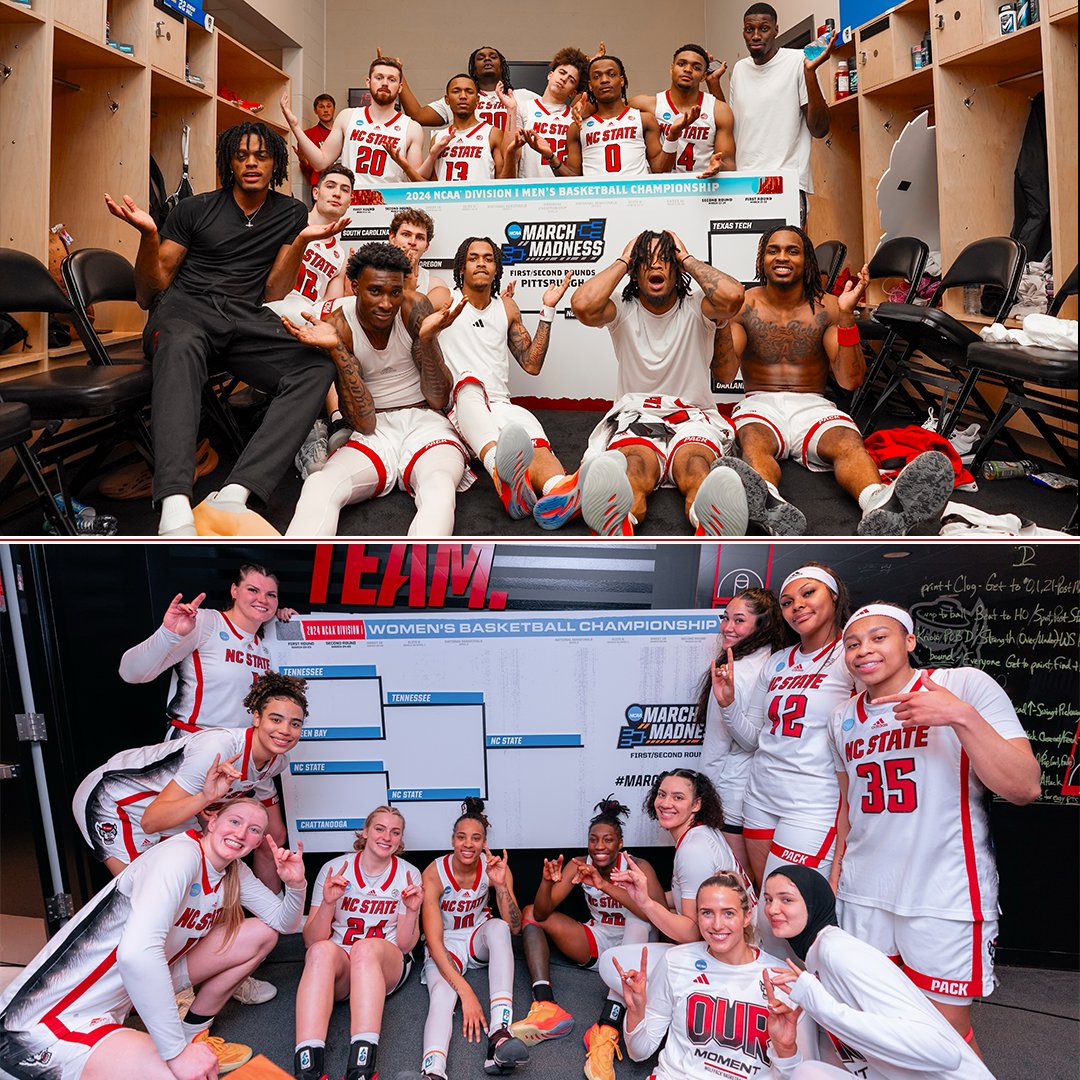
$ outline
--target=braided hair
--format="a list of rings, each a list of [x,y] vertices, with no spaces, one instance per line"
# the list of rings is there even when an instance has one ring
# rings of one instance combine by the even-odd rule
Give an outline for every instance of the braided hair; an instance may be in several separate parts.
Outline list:
[[[694,824],[702,824],[715,829],[722,829],[725,823],[720,796],[712,782],[706,775],[695,770],[684,768],[676,768],[662,773],[656,778],[643,804],[643,808],[650,819],[654,821],[658,820],[655,808],[655,801],[662,783],[670,777],[684,779],[690,782],[692,790],[692,800],[701,799],[701,805],[694,817]]]
[[[511,80],[510,66],[504,55],[493,46],[484,45],[477,48],[470,54],[467,66],[468,74],[475,82],[477,78],[476,57],[479,52],[484,49],[490,49],[496,53],[500,62],[500,80],[503,84],[505,91],[510,92],[514,89]]]
[[[243,701],[244,708],[251,712],[261,712],[269,700],[276,698],[285,698],[302,708],[305,719],[308,714],[308,701],[306,695],[306,679],[287,675],[271,670],[264,673],[254,682]]]
[[[615,832],[621,842],[623,838],[623,824],[621,819],[629,815],[630,809],[618,801],[612,793],[598,802],[593,808],[599,812],[589,821],[589,832],[595,825],[604,824],[610,826]]]
[[[463,289],[464,277],[464,270],[469,249],[472,244],[476,242],[486,243],[491,247],[495,261],[495,272],[491,286],[491,294],[493,298],[498,296],[501,281],[503,266],[501,249],[492,238],[484,236],[472,236],[464,239],[455,253],[453,269],[453,274],[455,287],[459,290]]]
[[[260,140],[261,147],[271,153],[273,164],[270,187],[279,188],[287,179],[289,164],[288,147],[283,137],[262,121],[244,121],[227,129],[218,136],[216,147],[216,165],[219,181],[223,189],[230,190],[235,186],[233,163],[244,139],[250,136]]]
[[[812,313],[816,302],[820,302],[825,292],[812,241],[803,229],[795,225],[781,224],[770,229],[763,234],[759,244],[755,269],[757,280],[761,285],[765,285],[764,258],[766,248],[773,235],[781,231],[788,231],[797,235],[800,239],[803,248],[804,266],[802,281],[804,296],[809,303]]]
[[[591,79],[591,71],[593,64],[602,60],[610,61],[615,63],[623,80],[621,94],[623,102],[627,104],[628,79],[624,63],[619,57],[609,54],[601,54],[592,58],[589,62],[585,75],[587,87],[586,92],[589,100],[595,107],[597,102],[592,92],[588,87],[588,83]]]
[[[466,797],[462,804],[462,812],[455,821],[453,831],[457,830],[462,821],[475,821],[480,824],[484,831],[485,837],[490,826],[490,821],[484,812],[485,804],[484,800],[478,797]]]
[[[665,231],[657,232],[646,230],[639,235],[630,254],[628,269],[629,280],[622,292],[623,300],[639,299],[640,293],[638,274],[643,270],[647,270],[656,257],[675,268],[675,292],[680,306],[690,291],[691,276],[680,267],[678,260],[678,250],[671,234]],[[656,246],[656,255],[652,254],[654,242]]]

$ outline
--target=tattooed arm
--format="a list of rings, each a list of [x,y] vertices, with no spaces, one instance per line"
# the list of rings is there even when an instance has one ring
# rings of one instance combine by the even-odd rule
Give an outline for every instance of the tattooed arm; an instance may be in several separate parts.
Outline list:
[[[714,346],[710,369],[713,379],[720,383],[731,383],[738,372],[742,356],[746,343],[746,333],[740,321],[745,306],[724,325],[717,328],[714,335]]]
[[[444,324],[444,320],[435,319],[428,321],[428,317],[436,314],[429,299],[423,294],[415,294],[405,302],[412,301],[408,311],[402,313],[405,323],[413,342],[412,347],[413,360],[420,372],[421,387],[426,401],[432,408],[442,410],[449,404],[452,379],[438,343],[437,334]]]
[[[676,243],[680,267],[692,276],[703,292],[702,312],[706,317],[718,322],[728,320],[741,310],[744,299],[744,288],[734,278],[689,254],[680,239],[671,230],[666,230]]]
[[[352,333],[341,311],[336,309],[321,321],[306,315],[303,326],[296,326],[286,318],[281,319],[287,331],[303,343],[322,348],[332,359],[337,370],[336,380],[341,411],[346,421],[360,434],[374,433],[376,422],[376,413],[372,397],[363,380],[361,365],[352,351]]]
[[[511,352],[522,369],[530,375],[538,375],[542,368],[546,355],[550,338],[551,324],[542,320],[538,324],[534,338],[530,336],[522,321],[520,311],[516,303],[508,298],[503,298],[508,320],[507,344]]]

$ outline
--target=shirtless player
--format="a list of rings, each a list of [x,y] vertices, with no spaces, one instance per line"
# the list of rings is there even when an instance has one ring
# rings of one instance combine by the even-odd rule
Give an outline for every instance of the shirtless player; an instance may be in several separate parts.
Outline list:
[[[736,470],[746,490],[750,522],[775,535],[802,535],[806,530],[805,515],[779,495],[780,459],[791,456],[812,471],[833,471],[840,486],[859,502],[863,515],[856,532],[861,535],[905,535],[923,521],[938,517],[952,492],[954,472],[947,456],[936,452],[923,453],[908,464],[891,485],[884,484],[854,421],[823,396],[829,372],[843,389],[855,389],[865,376],[865,363],[853,311],[869,279],[866,265],[838,298],[824,293],[811,241],[800,228],[784,225],[764,233],[758,250],[757,274],[760,285],[747,290],[741,311],[717,332],[718,364],[733,372],[740,362],[747,396],[733,410],[741,459],[726,456],[716,463]]]

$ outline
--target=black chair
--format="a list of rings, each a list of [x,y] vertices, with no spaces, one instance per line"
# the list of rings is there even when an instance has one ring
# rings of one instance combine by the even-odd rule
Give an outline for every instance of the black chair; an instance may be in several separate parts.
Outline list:
[[[831,292],[846,258],[847,246],[839,241],[827,241],[815,246],[814,251],[819,269],[825,277],[824,287],[826,292]]]
[[[73,252],[62,262],[61,271],[74,309],[73,314],[76,329],[86,348],[92,364],[143,363],[145,359],[141,341],[107,346],[102,340],[86,310],[93,304],[106,301],[137,302],[133,267],[123,256],[109,249],[85,248]],[[227,399],[238,380],[226,372],[209,377],[203,393],[203,405],[206,416],[216,427],[237,456],[243,450],[244,440]]]
[[[978,334],[940,308],[945,295],[950,289],[968,286],[998,286],[1003,297],[994,318],[1001,322],[1013,305],[1027,255],[1023,245],[1009,237],[991,237],[968,244],[947,270],[928,306],[892,303],[879,304],[873,319],[894,332],[905,343],[885,387],[872,409],[866,425],[867,429],[898,390],[919,415],[911,397],[902,390],[906,382],[919,396],[926,407],[940,409],[938,431],[947,438],[970,400],[975,402],[989,421],[995,412],[976,387],[977,375],[967,365],[967,349],[981,340]],[[932,385],[943,393],[940,402],[926,389]],[[949,397],[954,393],[955,401],[950,405]]]
[[[0,403],[0,450],[12,450],[46,516],[59,534],[74,535],[76,530],[69,516],[61,511],[54,500],[35,458],[26,445],[33,433],[30,408],[21,402]]]
[[[896,237],[881,244],[868,264],[871,285],[889,279],[907,280],[909,286],[902,303],[913,304],[929,255],[929,246],[916,237]],[[875,309],[867,309],[856,321],[868,360],[866,376],[852,396],[851,413],[853,418],[868,398],[873,385],[886,366],[897,337],[896,332],[876,321],[874,315]]]
[[[142,414],[149,402],[152,379],[148,364],[62,366],[0,384],[0,401],[28,406],[38,436],[26,447],[40,472],[53,466],[73,529],[73,515],[68,491],[79,492],[121,440],[129,439],[152,467],[152,446]],[[72,306],[41,261],[21,251],[0,249],[0,310],[73,314]],[[0,480],[0,507],[4,506],[20,477],[14,465]],[[79,458],[71,485],[65,484],[64,466]],[[74,426],[66,421],[82,421]]]
[[[1050,417],[1073,426],[1071,437],[1075,441],[1080,412],[1076,398],[1068,399],[1055,394],[1053,390],[1078,390],[1078,352],[1009,344],[994,344],[981,341],[970,346],[967,355],[968,362],[976,376],[1004,384],[1007,392],[977,448],[971,468],[975,470],[987,456],[994,440],[1017,411],[1023,412],[1031,421],[1061,462],[1076,476],[1078,463],[1077,453],[1065,446],[1058,431],[1045,418]],[[1077,267],[1073,271],[1055,297],[1047,314],[1056,316],[1067,298],[1077,295]]]

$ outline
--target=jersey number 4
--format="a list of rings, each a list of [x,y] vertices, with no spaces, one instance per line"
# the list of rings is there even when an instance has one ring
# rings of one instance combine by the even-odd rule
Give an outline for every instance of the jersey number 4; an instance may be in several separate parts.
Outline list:
[[[856,767],[856,775],[866,781],[867,788],[860,805],[861,811],[866,814],[897,813],[911,813],[917,808],[917,790],[915,780],[907,775],[915,771],[915,762],[913,758],[905,758],[861,763]]]
[[[798,722],[804,717],[807,706],[807,699],[805,695],[794,695],[783,699],[775,697],[770,701],[768,716],[771,723],[770,734],[776,735],[779,727],[782,737],[800,738],[805,725]]]
[[[384,929],[388,920],[383,920],[372,926],[365,931],[365,919],[348,919],[348,929],[343,938],[343,946],[350,946],[357,940],[363,938],[385,938]]]

